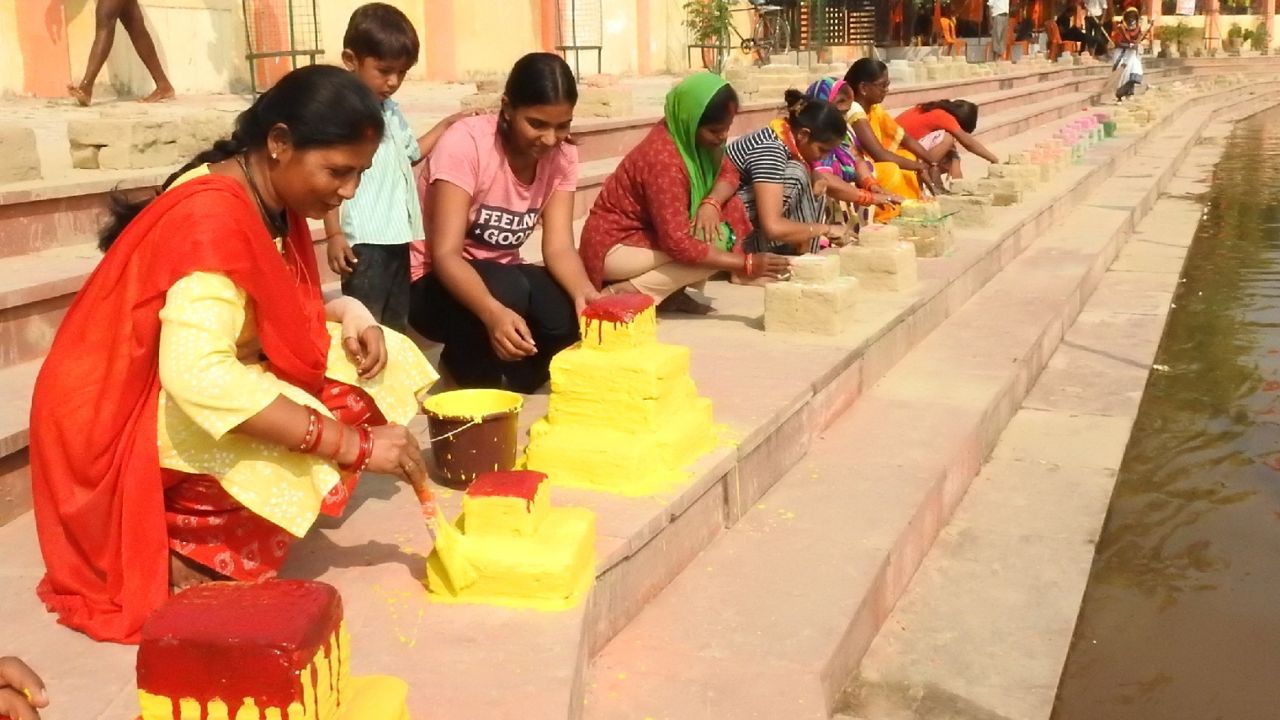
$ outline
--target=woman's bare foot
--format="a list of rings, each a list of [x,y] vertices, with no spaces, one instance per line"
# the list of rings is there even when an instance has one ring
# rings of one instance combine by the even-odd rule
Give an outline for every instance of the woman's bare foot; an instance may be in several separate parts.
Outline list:
[[[150,94],[138,101],[144,103],[155,103],[167,101],[173,99],[176,95],[174,88],[170,85],[165,87],[158,87]]]
[[[175,552],[170,551],[170,585],[172,593],[176,593],[191,587],[227,579],[215,571],[200,565]]]
[[[707,315],[715,309],[709,304],[703,303],[698,301],[688,294],[686,290],[682,289],[664,299],[658,306],[658,311],[677,312],[695,315]]]
[[[67,86],[68,92],[79,105],[83,107],[87,107],[91,105],[92,101],[92,91],[84,89],[77,85],[72,84]]]

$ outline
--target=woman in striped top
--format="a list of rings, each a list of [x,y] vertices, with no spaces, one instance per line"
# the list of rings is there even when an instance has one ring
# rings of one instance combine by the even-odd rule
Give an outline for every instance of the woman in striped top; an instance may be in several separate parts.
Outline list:
[[[766,127],[737,139],[727,145],[726,154],[741,175],[737,194],[744,204],[754,229],[745,240],[745,251],[796,254],[818,251],[824,238],[840,238],[845,234],[844,226],[825,224],[825,199],[815,193],[810,166],[830,153],[844,138],[846,126],[841,113],[829,103],[801,98],[789,107],[787,116],[773,121]]]

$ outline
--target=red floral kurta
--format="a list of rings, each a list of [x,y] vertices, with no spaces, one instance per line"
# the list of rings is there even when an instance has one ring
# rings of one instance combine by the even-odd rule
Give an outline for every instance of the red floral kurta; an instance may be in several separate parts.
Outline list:
[[[664,121],[660,121],[641,142],[630,151],[606,182],[592,209],[582,234],[580,252],[588,275],[597,289],[603,286],[604,258],[611,249],[620,244],[662,251],[678,262],[692,264],[701,262],[706,258],[710,246],[696,239],[691,233],[690,206],[690,184],[688,172]],[[730,225],[739,241],[750,233],[751,227],[744,207],[735,195],[724,205],[722,218]],[[727,158],[722,161],[719,179],[736,188],[739,183],[738,171]]]

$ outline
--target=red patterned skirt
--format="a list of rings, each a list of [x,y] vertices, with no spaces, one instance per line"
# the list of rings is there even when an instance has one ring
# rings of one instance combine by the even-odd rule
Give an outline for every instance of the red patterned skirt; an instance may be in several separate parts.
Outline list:
[[[216,477],[161,468],[165,490],[165,514],[171,551],[233,580],[254,582],[275,577],[284,563],[288,549],[294,539],[291,534],[246,508],[225,491]],[[383,425],[387,422],[373,400],[363,389],[330,380],[320,398],[338,421],[350,425]],[[341,517],[359,479],[358,473],[343,476],[322,501],[321,513],[333,517]]]

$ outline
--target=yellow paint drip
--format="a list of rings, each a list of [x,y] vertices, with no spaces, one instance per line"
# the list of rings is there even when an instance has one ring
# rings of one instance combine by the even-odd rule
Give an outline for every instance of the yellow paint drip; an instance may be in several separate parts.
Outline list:
[[[523,397],[513,392],[487,389],[466,389],[446,392],[428,398],[422,405],[427,413],[435,416],[455,419],[479,421],[488,416],[520,412],[523,402]]]

